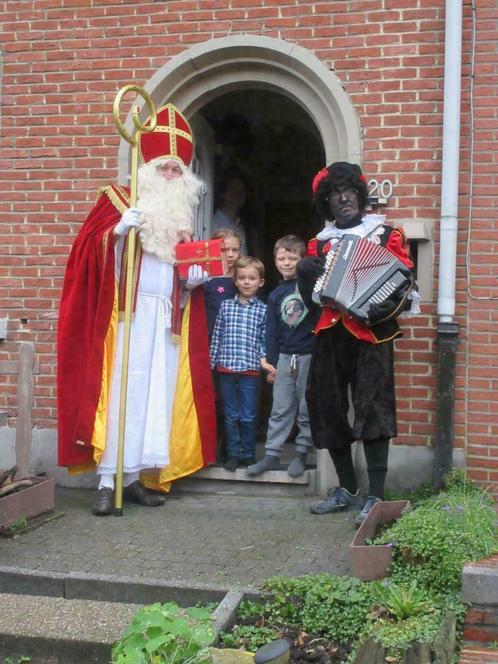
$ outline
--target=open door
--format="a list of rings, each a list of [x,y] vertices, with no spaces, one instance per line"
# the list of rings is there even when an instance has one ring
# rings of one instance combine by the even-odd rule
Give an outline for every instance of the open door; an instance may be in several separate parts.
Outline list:
[[[199,114],[197,114],[189,121],[193,132],[195,143],[195,149],[194,156],[191,168],[206,184],[206,191],[197,209],[194,224],[194,239],[200,239],[209,238],[211,234],[211,227],[213,214],[214,196],[214,187],[215,165],[214,159],[215,149],[215,142],[214,131],[210,124]]]

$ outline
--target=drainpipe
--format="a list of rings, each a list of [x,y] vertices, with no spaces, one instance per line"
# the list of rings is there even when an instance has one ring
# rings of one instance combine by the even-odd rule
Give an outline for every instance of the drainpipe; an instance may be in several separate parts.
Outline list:
[[[446,0],[444,91],[443,141],[440,235],[440,250],[437,311],[438,315],[437,341],[438,347],[437,427],[433,479],[435,488],[442,488],[444,475],[451,470],[453,453],[456,355],[459,329],[454,319],[455,313],[456,267],[458,218],[461,79],[462,20],[462,3],[458,0]]]

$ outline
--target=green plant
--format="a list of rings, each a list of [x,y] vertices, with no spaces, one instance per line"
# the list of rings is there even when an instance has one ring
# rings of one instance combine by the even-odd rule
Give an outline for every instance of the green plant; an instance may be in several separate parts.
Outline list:
[[[26,528],[28,524],[28,520],[24,517],[20,517],[10,524],[6,529],[7,533],[14,534]]]
[[[435,609],[435,602],[425,589],[419,588],[416,581],[412,580],[411,584],[407,586],[398,585],[390,581],[382,582],[374,582],[372,585],[372,591],[376,606],[375,616],[385,615],[399,622],[418,615],[426,613],[432,613]]]
[[[224,647],[229,648],[243,648],[248,651],[253,652],[267,643],[280,637],[280,631],[275,627],[269,627],[262,625],[258,626],[254,625],[235,625],[231,632],[221,634],[221,641]]]
[[[402,491],[386,490],[385,500],[409,500],[413,508],[414,507],[423,500],[433,496],[435,492],[431,481],[427,481],[422,483],[414,489]]]
[[[492,499],[487,493],[479,490],[467,480],[464,484],[458,481],[450,483],[447,491],[421,502],[414,510],[404,515],[376,540],[377,544],[394,544],[394,559],[391,572],[393,582],[409,584],[414,578],[420,587],[424,586],[433,591],[446,593],[456,591],[460,588],[462,567],[465,563],[486,557],[498,551],[498,540],[496,534],[496,515],[492,506]]]
[[[243,600],[239,606],[237,612],[237,618],[242,621],[248,620],[253,621],[253,620],[257,621],[263,617],[264,611],[264,605],[260,603],[248,600]]]
[[[263,589],[271,595],[262,606],[253,602],[243,602],[237,614],[237,624],[228,636],[222,634],[222,643],[237,647],[255,648],[273,638],[277,638],[286,627],[297,627],[316,637],[323,637],[332,641],[345,644],[352,642],[361,630],[373,601],[369,584],[350,577],[339,577],[327,574],[311,574],[295,578],[283,577],[274,577],[263,583]]]
[[[352,577],[340,577],[323,574],[318,574],[306,592],[305,599],[301,612],[302,627],[306,632],[326,637],[339,643],[350,643],[356,639],[364,624],[373,601],[370,583],[362,582]]]
[[[206,664],[211,661],[209,646],[213,643],[216,633],[211,621],[210,612],[202,608],[192,607],[183,611],[174,603],[161,604],[157,603],[141,609],[136,613],[131,623],[126,629],[122,638],[113,646],[112,657],[113,664]]]
[[[403,614],[405,618],[400,619],[391,613],[380,614],[373,612],[368,616],[368,620],[360,636],[360,640],[371,638],[387,650],[390,660],[393,664],[404,661],[403,657],[414,643],[434,643],[445,617],[449,612],[456,618],[457,630],[461,629],[467,608],[456,594],[430,596],[426,590],[411,587],[397,588],[413,598],[408,602],[411,606],[409,612],[407,603]],[[422,610],[423,601],[427,602],[427,610]]]

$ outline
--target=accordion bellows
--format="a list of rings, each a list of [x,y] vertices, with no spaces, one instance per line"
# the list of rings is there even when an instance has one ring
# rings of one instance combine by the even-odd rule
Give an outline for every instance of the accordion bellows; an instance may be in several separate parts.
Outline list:
[[[400,290],[411,282],[411,271],[388,250],[373,241],[347,233],[327,254],[324,272],[317,281],[313,293],[313,300],[320,304],[330,303],[340,310],[348,313],[363,321],[367,321],[369,308],[372,303],[382,303],[394,293]]]

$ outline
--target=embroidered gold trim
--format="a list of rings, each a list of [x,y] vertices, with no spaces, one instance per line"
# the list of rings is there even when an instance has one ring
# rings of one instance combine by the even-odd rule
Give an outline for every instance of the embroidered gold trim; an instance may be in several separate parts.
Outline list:
[[[121,187],[112,185],[109,185],[101,188],[100,192],[106,195],[119,212],[123,213],[127,209],[129,208],[129,196],[127,192]],[[116,191],[116,188],[119,192],[119,194],[124,198],[120,198],[120,197]]]
[[[168,127],[163,125],[156,128],[153,133],[173,133],[174,137],[178,136],[182,137],[191,142],[193,142],[192,136],[187,132],[183,130],[176,127]]]

